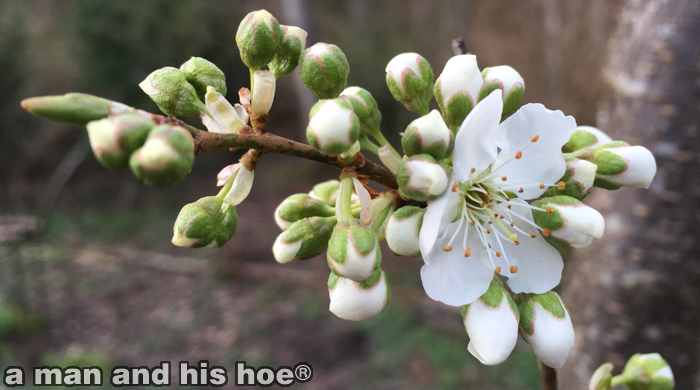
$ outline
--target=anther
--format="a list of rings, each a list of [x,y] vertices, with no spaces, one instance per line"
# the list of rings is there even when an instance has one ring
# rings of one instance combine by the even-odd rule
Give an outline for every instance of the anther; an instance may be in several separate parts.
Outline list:
[[[506,176],[502,176],[501,179],[502,181],[506,181],[507,179],[507,177]]]
[[[508,204],[510,205],[507,205],[508,210],[509,209],[512,209],[512,205]]]
[[[456,192],[459,185],[457,184],[459,183],[454,183],[452,187],[452,192]]]
[[[499,266],[497,266],[494,271],[494,275],[499,275],[501,271],[501,267]]]
[[[537,142],[539,138],[539,135],[537,135],[531,139],[531,142]]]
[[[515,222],[511,222],[510,225],[512,228],[515,224]]]
[[[474,173],[475,172],[475,168],[473,166],[471,169],[471,173]]]
[[[541,184],[539,185],[540,189],[544,189],[545,187],[545,185],[543,184]]]
[[[492,195],[490,192],[486,192],[485,195],[490,198]]]
[[[490,228],[487,228],[486,231],[487,234],[490,234],[491,231]]]
[[[531,233],[533,234],[530,234],[531,239],[532,238],[536,238],[536,234],[535,233]]]
[[[475,221],[473,220],[471,220],[470,223],[471,226],[474,226],[475,225]]]
[[[551,234],[551,230],[547,228],[544,228],[542,234],[544,235],[542,236],[549,237]]]
[[[500,257],[501,256],[501,252],[497,251],[496,254],[497,257]]]
[[[492,204],[490,202],[487,206],[486,204],[486,208],[491,208]]]
[[[489,219],[488,224],[491,225],[492,223],[491,219],[490,221]]]
[[[511,201],[511,198],[510,197],[506,197],[506,201],[509,201],[507,202]]]
[[[452,251],[452,247],[450,246],[446,246],[448,247],[443,247],[442,250],[446,252],[448,252]]]
[[[499,217],[499,214],[495,213],[494,212],[494,217]]]
[[[565,190],[566,188],[566,183],[562,181],[561,181],[557,183],[558,187],[558,190]]]
[[[484,201],[483,203],[482,201],[480,204],[480,207],[484,207],[485,205]]]
[[[511,274],[513,274],[517,273],[518,269],[518,266],[514,265],[512,265],[511,264],[510,269]]]
[[[552,207],[546,207],[546,209],[545,209],[547,213],[553,213],[553,211]]]
[[[471,255],[471,250],[470,248],[466,248],[465,251],[464,256],[466,257],[470,257]]]
[[[520,245],[520,241],[516,240],[514,241],[515,245]]]
[[[515,154],[515,159],[520,159],[522,157],[522,153],[523,152],[519,151]]]
[[[518,191],[519,193],[523,193],[524,191],[523,187],[522,189],[521,187]]]
[[[505,216],[501,215],[500,214],[499,219],[501,219],[501,220],[505,218]]]

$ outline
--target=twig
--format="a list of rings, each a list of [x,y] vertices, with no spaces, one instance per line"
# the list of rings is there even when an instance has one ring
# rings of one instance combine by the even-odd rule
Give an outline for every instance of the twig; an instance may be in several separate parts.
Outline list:
[[[538,360],[539,364],[539,368],[542,381],[542,386],[543,390],[558,390],[557,379],[557,373],[555,369],[548,366],[544,364]]]

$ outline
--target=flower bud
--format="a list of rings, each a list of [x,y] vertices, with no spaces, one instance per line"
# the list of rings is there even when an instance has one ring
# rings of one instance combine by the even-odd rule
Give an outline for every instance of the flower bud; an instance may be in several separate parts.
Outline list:
[[[171,67],[166,67],[153,72],[142,82],[139,85],[144,92],[155,102],[162,112],[169,116],[190,116],[197,115],[200,110],[205,110],[206,108],[198,96],[197,92],[193,86],[188,83],[185,73],[179,69]]]
[[[470,338],[467,350],[482,363],[486,365],[493,365],[501,363],[508,357],[514,348],[518,337],[518,322],[519,314],[518,309],[510,296],[498,282],[492,282],[485,294],[475,301],[462,307],[462,315],[465,328]]]
[[[434,199],[445,191],[447,186],[450,173],[450,169],[447,165],[438,163],[433,157],[427,154],[419,154],[411,157],[400,164],[397,174],[397,182],[400,188],[399,191],[402,196],[419,201],[424,201]]]
[[[381,263],[381,250],[377,239],[371,229],[358,220],[352,220],[348,221],[342,221],[337,224],[328,244],[327,260],[329,266],[334,272],[343,277],[359,282],[368,278],[374,271],[378,269]]]
[[[241,58],[248,68],[256,70],[270,63],[273,59],[283,39],[283,31],[278,22],[270,13],[264,10],[250,12],[241,22],[238,28],[236,36],[236,40],[240,53]]]
[[[656,165],[655,158],[649,150],[641,146],[630,146],[626,143],[621,141],[616,141],[600,146],[594,150],[589,160],[593,163],[597,165],[596,178],[594,184],[597,187],[614,190],[624,186],[648,188],[656,173]]]
[[[569,140],[566,144],[563,145],[562,150],[565,153],[570,153],[582,149],[594,149],[601,145],[613,142],[612,138],[598,129],[590,126],[578,126],[572,134]]]
[[[349,73],[349,64],[345,55],[336,45],[323,43],[318,43],[304,51],[299,63],[299,71],[301,79],[305,86],[314,93],[315,96],[320,99],[332,99],[337,98],[347,85],[347,80]]]
[[[551,187],[541,196],[545,197],[563,195],[581,200],[589,194],[592,188],[595,179],[597,166],[591,162],[570,156],[565,156],[566,166],[566,170],[564,175],[557,183],[561,185],[563,182],[563,187]]]
[[[252,93],[251,110],[251,115],[254,117],[268,113],[274,100],[276,85],[276,79],[274,75],[271,71],[263,70],[254,71],[254,89]]]
[[[209,86],[205,95],[205,103],[209,114],[202,112],[200,116],[203,123],[210,132],[228,134],[236,134],[242,129],[247,127],[248,117],[247,111],[239,104],[232,106],[222,94],[216,91],[214,87]]]
[[[116,115],[124,113],[134,113],[140,111],[126,105],[88,94],[76,93],[70,93],[63,95],[34,97],[23,100],[21,103],[22,108],[34,115],[54,120],[83,125],[93,121],[105,118],[110,115]]]
[[[672,390],[675,385],[674,377],[670,367],[666,361],[657,353],[651,353],[649,354],[636,354],[631,357],[627,363],[620,377],[622,383],[630,390]]]
[[[213,87],[215,91],[225,96],[227,92],[225,75],[215,64],[203,58],[197,57],[193,57],[181,65],[180,70],[184,72],[187,80],[195,89],[200,99],[204,100],[208,85]]]
[[[566,196],[554,196],[533,202],[532,206],[538,207],[546,211],[533,210],[532,215],[537,225],[543,228],[542,234],[547,241],[556,248],[584,248],[603,235],[605,224],[604,218],[598,211],[574,198]]]
[[[307,32],[298,27],[292,26],[281,25],[283,33],[283,38],[282,42],[278,48],[274,58],[269,64],[269,68],[274,74],[276,78],[292,73],[296,69],[298,65],[301,53],[305,50]]]
[[[215,247],[219,247],[226,243],[235,233],[237,228],[238,216],[235,207],[230,206],[223,204],[221,199],[215,196],[209,196],[198,200],[183,207],[179,214],[174,226],[174,235],[172,241],[176,246],[198,248],[213,244]]]
[[[393,213],[386,224],[386,240],[389,247],[392,252],[397,255],[414,257],[420,255],[419,240],[419,235],[425,213],[425,209],[414,206],[404,206]]]
[[[364,222],[374,233],[375,237],[379,240],[385,239],[385,230],[387,222],[395,210],[395,206],[392,193],[383,193],[371,201],[368,214]]]
[[[484,82],[484,86],[479,95],[479,101],[487,97],[490,93],[496,89],[501,89],[503,92],[503,118],[507,117],[517,111],[522,102],[524,94],[524,80],[517,71],[509,66],[497,66],[495,67],[485,68],[481,73]]]
[[[431,66],[426,59],[415,53],[404,53],[394,57],[387,65],[386,70],[386,82],[389,89],[394,98],[405,106],[410,111],[423,115],[429,112],[428,106],[433,94],[432,88],[434,76]]]
[[[552,291],[542,294],[521,294],[517,296],[520,315],[520,325],[521,335],[532,347],[539,360],[547,366],[558,369],[564,365],[574,344],[574,331],[569,313],[558,294]]]
[[[389,144],[387,144],[381,147],[380,147],[378,152],[378,156],[381,162],[390,170],[395,173],[397,173],[400,165],[402,162],[394,153],[391,148]]]
[[[277,224],[282,230],[286,230],[292,223],[304,218],[315,216],[326,217],[335,216],[335,208],[323,201],[319,199],[314,198],[307,194],[294,194],[285,199],[276,209],[274,217]]]
[[[152,129],[144,145],[132,154],[129,161],[129,165],[134,175],[148,185],[157,186],[171,186],[178,183],[184,179],[190,171],[194,162],[194,141],[191,134],[182,127],[163,124]]]
[[[387,282],[385,272],[380,268],[373,273],[366,280],[359,282],[348,279],[331,272],[328,282],[330,301],[329,310],[338,317],[346,320],[357,321],[362,321],[370,319],[379,314],[389,301],[391,297],[391,291]]]
[[[611,390],[612,386],[611,382],[612,380],[612,375],[611,373],[614,366],[610,363],[605,363],[596,370],[591,378],[589,385],[589,390]]]
[[[382,117],[375,100],[367,90],[359,87],[349,87],[341,92],[340,98],[345,100],[351,104],[353,112],[356,114],[360,122],[361,128],[360,130],[361,134],[372,134],[380,131],[380,124]]]
[[[358,139],[360,134],[360,122],[349,103],[341,99],[328,99],[317,102],[312,108],[309,115],[310,121],[306,131],[307,139],[311,146],[330,155],[337,155],[349,150]]]
[[[226,167],[219,173],[217,177],[219,186],[226,184],[228,181],[233,180],[231,187],[224,198],[224,202],[235,206],[241,203],[249,194],[253,184],[254,178],[254,170],[250,170],[247,166],[241,163],[237,163]]]
[[[143,145],[149,133],[156,124],[151,120],[141,115],[128,113],[109,117],[101,120],[91,122],[87,124],[87,128],[91,146],[98,161],[104,166],[108,168],[117,170],[128,169],[129,165],[129,160],[131,153]]]
[[[443,117],[448,126],[460,126],[466,117],[476,104],[482,87],[484,82],[477,65],[476,56],[468,54],[451,57],[446,64],[443,71],[435,83],[434,88],[434,94],[443,115]]]
[[[331,236],[333,229],[337,222],[336,217],[309,217],[297,221],[291,224],[289,228],[279,235],[272,248],[274,256],[277,262],[284,263],[299,259],[303,260],[314,257],[324,252],[328,246],[328,242]]]
[[[320,183],[316,184],[313,188],[309,193],[310,196],[323,201],[329,205],[334,207],[335,205],[338,192],[340,185],[340,180],[330,180]]]
[[[451,155],[454,145],[454,138],[452,133],[443,120],[440,114],[437,110],[432,110],[430,114],[420,117],[409,124],[402,138],[402,145],[407,156],[411,156],[423,153],[429,154],[437,160],[441,160]]]

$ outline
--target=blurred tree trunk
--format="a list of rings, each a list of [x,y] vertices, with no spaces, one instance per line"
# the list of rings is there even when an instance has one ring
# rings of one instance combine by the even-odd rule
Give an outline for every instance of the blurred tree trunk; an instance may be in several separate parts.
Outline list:
[[[600,127],[614,138],[649,147],[657,159],[658,171],[649,190],[625,188],[608,194],[599,189],[588,201],[606,217],[606,235],[587,249],[577,251],[567,266],[563,294],[574,319],[577,341],[568,363],[561,373],[561,384],[564,389],[586,389],[591,374],[601,364],[610,360],[618,372],[632,353],[658,352],[669,361],[675,375],[678,389],[695,388],[700,360],[700,244],[700,166],[698,158],[700,154],[700,3],[696,0],[627,0],[622,10],[617,31],[611,39],[604,77],[610,88],[610,96],[598,116]]]

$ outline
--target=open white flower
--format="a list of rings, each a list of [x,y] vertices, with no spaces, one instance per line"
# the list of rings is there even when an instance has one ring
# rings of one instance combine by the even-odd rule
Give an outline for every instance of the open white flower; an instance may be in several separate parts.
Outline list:
[[[206,126],[209,132],[229,134],[235,134],[248,125],[249,115],[245,108],[239,104],[232,106],[224,96],[209,85],[205,97],[208,114],[200,110],[200,117],[204,126]]]
[[[508,277],[508,285],[513,292],[544,293],[559,284],[563,264],[560,254],[538,233],[541,229],[534,223],[530,206],[525,200],[537,198],[565,174],[566,165],[561,150],[576,127],[575,120],[559,111],[551,111],[539,104],[527,104],[499,125],[503,104],[500,90],[496,90],[476,106],[464,121],[456,137],[453,159],[453,172],[447,191],[428,204],[419,239],[420,247],[425,263],[421,271],[422,282],[427,294],[433,299],[455,306],[472,303],[486,291],[495,273]]]

